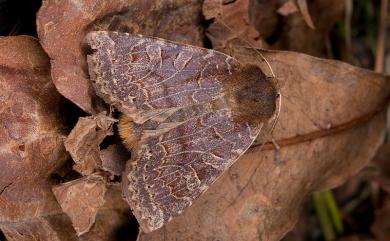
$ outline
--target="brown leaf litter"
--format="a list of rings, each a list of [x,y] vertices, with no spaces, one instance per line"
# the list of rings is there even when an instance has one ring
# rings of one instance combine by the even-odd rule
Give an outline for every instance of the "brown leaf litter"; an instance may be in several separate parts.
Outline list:
[[[63,143],[65,136],[59,106],[61,97],[55,90],[50,78],[49,60],[39,45],[38,41],[31,37],[21,36],[19,37],[0,37],[0,79],[0,121],[2,128],[0,128],[0,161],[1,165],[0,172],[0,225],[4,226],[8,222],[18,222],[29,218],[38,217],[54,211],[59,211],[59,207],[55,200],[50,187],[53,182],[49,175],[63,165],[68,158]]]
[[[1,87],[0,91],[2,132],[0,142],[1,153],[0,198],[0,227],[9,240],[116,240],[117,229],[130,222],[131,213],[122,198],[118,184],[93,182],[92,196],[85,192],[82,198],[67,199],[69,203],[59,201],[68,214],[64,214],[50,189],[59,182],[51,175],[64,165],[68,157],[63,145],[64,135],[61,114],[58,108],[60,97],[51,83],[50,71],[55,86],[60,93],[93,116],[82,119],[91,122],[75,136],[83,136],[72,155],[78,165],[77,169],[86,176],[61,185],[65,198],[73,187],[87,188],[92,173],[101,168],[116,176],[123,168],[122,162],[112,162],[122,151],[113,146],[99,151],[100,140],[111,127],[94,131],[91,125],[100,128],[96,121],[96,114],[107,108],[95,95],[88,77],[85,56],[88,52],[83,41],[86,34],[93,30],[114,30],[151,35],[201,46],[203,42],[203,31],[201,24],[202,1],[196,0],[175,1],[171,0],[157,1],[91,0],[67,1],[46,0],[38,14],[37,24],[40,41],[51,60],[51,71],[48,59],[36,40],[26,37],[0,38]],[[337,186],[353,175],[371,160],[383,140],[385,121],[384,108],[388,102],[390,93],[389,78],[338,61],[324,60],[293,52],[260,50],[270,63],[282,89],[282,112],[272,136],[281,148],[279,153],[275,153],[273,145],[260,146],[269,135],[260,136],[258,145],[254,146],[239,160],[203,195],[186,212],[158,231],[148,234],[139,233],[139,240],[259,240],[279,240],[291,229],[297,220],[302,203],[311,192]],[[332,27],[344,11],[344,2],[326,0],[308,1],[305,12],[311,17],[315,30],[310,28],[302,15],[304,6],[297,12],[291,11],[280,20],[277,11],[286,1],[268,1],[269,8],[259,11],[262,1],[241,1],[204,1],[203,10],[205,15],[216,19],[208,30],[215,48],[219,44],[224,47],[224,51],[244,63],[260,64],[265,73],[270,74],[259,55],[251,49],[239,47],[245,45],[240,34],[233,34],[218,24],[224,24],[233,29],[249,33],[251,45],[261,43],[280,30],[280,35],[270,48],[294,50],[324,57],[325,41]],[[96,197],[96,206],[81,219],[73,218],[84,212],[70,208],[78,202],[89,203],[91,197]],[[80,235],[90,227],[90,231],[78,237],[72,226],[72,220]],[[255,19],[270,19],[265,25]],[[241,14],[239,18],[231,19],[233,13]],[[83,141],[93,149],[82,146]],[[279,23],[283,29],[276,30]],[[206,6],[215,6],[214,10]]]
[[[117,230],[130,222],[131,215],[126,204],[121,198],[119,185],[110,184],[105,197],[105,205],[97,212],[96,221],[89,232],[78,238],[67,215],[63,213],[51,190],[53,185],[57,183],[53,175],[63,167],[69,156],[64,147],[65,128],[60,110],[61,98],[51,81],[48,58],[40,46],[37,40],[31,37],[21,36],[17,37],[0,37],[0,65],[1,77],[0,100],[1,112],[0,123],[2,127],[0,131],[0,154],[1,171],[0,180],[0,227],[8,241],[39,240],[116,240]]]
[[[280,36],[272,46],[273,49],[286,50],[290,50],[309,54],[320,57],[325,57],[329,56],[326,45],[329,40],[329,35],[336,22],[340,20],[345,11],[345,1],[331,0],[319,0],[315,1],[307,1],[307,8],[303,5],[299,6],[300,12],[298,13],[291,14],[282,18],[282,28],[280,31]],[[306,2],[306,0],[298,1],[299,2]],[[312,27],[310,27],[311,24],[309,19],[311,19]],[[314,25],[315,29],[312,28]]]
[[[207,19],[214,19],[214,21],[205,32],[212,42],[214,49],[229,49],[235,46],[259,47],[283,50],[292,50],[322,57],[326,56],[326,42],[333,25],[343,16],[345,5],[344,1],[328,0],[309,1],[303,0],[296,0],[280,1],[276,0],[264,1],[251,1],[247,0],[233,1],[228,1],[206,0],[203,5],[203,13]]]
[[[242,43],[242,38],[249,42],[251,46],[262,48],[266,46],[261,38],[259,32],[251,25],[249,16],[250,0],[225,1],[205,0],[203,4],[203,14],[206,20],[216,19],[208,28],[206,34],[212,43],[214,49],[219,49],[230,48],[235,45],[246,45],[246,43]]]

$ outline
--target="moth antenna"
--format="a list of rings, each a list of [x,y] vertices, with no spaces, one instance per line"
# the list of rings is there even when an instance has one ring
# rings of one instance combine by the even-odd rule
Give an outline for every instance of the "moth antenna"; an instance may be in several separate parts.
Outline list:
[[[273,136],[273,132],[278,121],[280,115],[281,105],[281,95],[278,91],[277,96],[277,102],[276,110],[276,115],[273,121],[273,123],[269,132],[270,138],[268,138],[274,146],[275,148],[275,156],[274,161],[277,165],[277,163],[281,163],[280,158],[280,147],[277,143]],[[265,142],[261,145],[263,146],[267,143]]]
[[[244,38],[240,38],[239,36],[239,39],[247,44],[254,49],[256,53],[260,56],[263,61],[265,61],[266,64],[270,71],[271,75],[272,78],[276,78],[276,77],[270,64],[263,54],[257,49],[247,40]],[[228,29],[229,29],[230,32],[234,32],[234,30],[225,23],[224,22],[221,17],[221,20],[217,19],[216,20],[218,21]],[[218,15],[220,15],[222,17],[221,13],[218,13]]]
[[[276,125],[279,119],[281,108],[281,95],[278,91],[277,96],[277,106],[275,112],[276,110],[276,116],[275,116],[270,132],[272,137],[272,133],[275,128]]]

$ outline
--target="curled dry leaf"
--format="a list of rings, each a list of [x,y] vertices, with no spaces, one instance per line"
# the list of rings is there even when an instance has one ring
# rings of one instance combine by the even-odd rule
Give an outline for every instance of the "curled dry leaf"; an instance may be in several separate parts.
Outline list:
[[[219,49],[230,48],[235,45],[248,45],[247,43],[242,41],[244,39],[250,43],[250,45],[257,47],[264,47],[264,43],[260,38],[259,32],[250,24],[249,11],[250,1],[248,0],[227,1],[209,0],[205,0],[203,4],[203,14],[207,20],[214,19],[214,21],[208,28],[206,35],[211,41],[214,49]]]
[[[297,0],[297,4],[300,11],[306,23],[311,29],[315,29],[315,27],[310,14],[309,11],[308,7],[307,0]]]
[[[38,35],[43,47],[51,59],[52,68],[51,72],[54,83],[61,94],[89,113],[98,113],[102,108],[95,94],[88,78],[87,65],[85,61],[85,50],[81,44],[87,33],[92,30],[114,30],[123,32],[138,33],[194,44],[201,45],[202,39],[200,23],[202,19],[201,12],[201,0],[185,0],[181,1],[167,0],[160,1],[148,0],[137,0],[133,1],[123,0],[80,0],[76,1],[68,0],[59,1],[53,0],[45,0],[37,16]]]
[[[276,0],[258,1],[241,0],[223,4],[223,1],[211,0],[205,0],[203,7],[203,13],[207,19],[216,18],[215,22],[208,27],[207,32],[207,36],[212,40],[213,48],[222,49],[230,49],[234,46],[245,46],[249,42],[256,47],[298,51],[318,56],[325,56],[326,51],[326,43],[329,33],[336,22],[343,16],[345,4],[345,1],[331,0],[321,0],[306,2],[306,0],[298,1],[280,1]],[[300,10],[301,14],[287,14],[295,11]],[[279,12],[283,13],[284,17],[280,18]],[[262,41],[266,39],[268,43]],[[246,33],[241,35],[237,33]],[[308,26],[315,27],[315,29]]]
[[[297,0],[289,0],[285,2],[284,2],[280,8],[278,8],[277,12],[282,15],[285,16],[289,15],[298,11],[298,7],[296,1]]]
[[[280,37],[272,47],[274,49],[292,50],[294,51],[301,52],[317,56],[326,56],[326,42],[329,37],[329,34],[335,23],[343,16],[345,7],[345,1],[331,0],[319,0],[306,2],[306,0],[302,0],[297,2],[301,13],[302,14],[292,14],[287,16],[282,19],[282,24],[283,28],[280,31]],[[308,27],[311,25],[316,28]]]
[[[89,175],[101,167],[102,163],[100,156],[100,148],[99,146],[105,137],[113,134],[113,124],[117,121],[110,117],[106,116],[104,111],[96,116],[84,117],[86,118],[81,117],[65,141],[66,150],[70,153],[75,163],[73,168],[80,173],[84,175]]]
[[[267,39],[272,36],[277,28],[279,19],[278,21],[279,16],[276,13],[279,5],[278,1],[270,0],[249,0],[249,21],[253,26],[260,34],[262,39]]]
[[[383,110],[390,96],[390,81],[383,76],[336,61],[324,60],[292,52],[261,51],[270,62],[282,88],[282,108],[279,121],[274,132],[274,138],[281,147],[280,153],[276,156],[272,145],[254,146],[240,159],[202,196],[182,215],[174,219],[160,230],[147,234],[141,233],[138,241],[149,240],[184,240],[280,240],[295,224],[303,201],[313,191],[337,186],[361,169],[373,156],[383,140],[383,131],[385,124],[385,117]],[[232,54],[243,63],[259,63],[257,54],[252,49],[238,48]],[[268,70],[263,66],[264,71]]]
[[[92,225],[94,224],[97,212],[103,205],[105,201],[104,196],[106,192],[106,180],[101,174],[95,173],[82,178],[58,185],[53,187],[53,192],[62,209],[70,218],[77,235],[81,235],[89,231]]]
[[[123,171],[125,167],[126,162],[130,159],[130,155],[129,154],[122,145],[117,144],[113,144],[108,147],[107,148],[100,151],[100,158],[102,161],[102,169],[108,172],[112,175],[115,175],[120,176]]]
[[[49,60],[36,39],[29,37],[0,37],[0,44],[0,135],[0,228],[7,226],[9,222],[15,222],[40,216],[53,212],[59,211],[59,207],[49,187],[53,181],[50,176],[55,170],[65,163],[68,157],[63,144],[64,134],[62,130],[64,128],[59,110],[61,98],[50,79]]]

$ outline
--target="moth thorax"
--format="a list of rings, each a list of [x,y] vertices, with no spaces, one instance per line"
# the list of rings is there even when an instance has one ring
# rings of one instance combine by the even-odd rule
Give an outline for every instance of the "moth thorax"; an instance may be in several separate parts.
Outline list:
[[[268,121],[274,114],[276,110],[276,104],[278,92],[276,84],[271,78],[267,78],[260,68],[254,65],[247,65],[242,68],[242,70],[234,73],[225,86],[225,91],[227,91],[227,97],[232,109],[233,117],[239,122],[262,123]]]
[[[127,149],[131,150],[135,150],[134,149],[139,142],[140,138],[140,134],[138,129],[136,128],[136,124],[127,116],[124,114],[122,114],[119,121],[118,126],[118,131],[121,138],[123,142]]]

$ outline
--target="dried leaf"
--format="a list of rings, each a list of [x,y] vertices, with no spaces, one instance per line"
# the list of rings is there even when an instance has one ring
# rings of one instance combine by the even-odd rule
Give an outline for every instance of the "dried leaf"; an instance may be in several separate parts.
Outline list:
[[[278,0],[249,0],[249,19],[251,24],[259,33],[262,39],[267,39],[273,35],[274,35],[278,27],[279,17],[276,13],[278,6]],[[266,47],[264,43],[262,48]]]
[[[213,0],[208,0],[204,2],[203,11],[206,19],[216,18],[215,22],[208,27],[207,31],[207,35],[211,40],[213,44],[213,48],[222,49],[231,49],[235,46],[249,46],[248,42],[255,47],[285,50],[292,50],[318,56],[326,56],[326,43],[329,34],[333,26],[344,15],[345,1],[330,0],[323,0],[311,1],[306,4],[306,1],[302,0],[299,10],[305,13],[306,19],[311,17],[313,25],[316,29],[310,28],[301,14],[290,14],[281,18],[277,11],[285,11],[288,6],[288,11],[294,11],[293,2],[296,3],[296,0],[292,1],[264,0],[258,1],[243,0],[224,5],[221,1]],[[240,35],[241,31],[246,34]],[[267,43],[262,42],[266,39]]]
[[[280,14],[284,16],[287,16],[298,11],[298,8],[296,0],[289,0],[284,3],[283,4],[277,11]]]
[[[102,0],[98,1],[84,0],[73,1],[69,0],[58,1],[54,0],[45,0],[38,14],[37,19],[38,35],[43,47],[51,59],[52,75],[54,83],[61,94],[89,113],[97,113],[101,111],[102,107],[95,94],[88,78],[86,59],[82,43],[86,33],[92,30],[115,30],[123,32],[140,33],[147,35],[156,36],[183,42],[200,45],[203,39],[200,24],[202,19],[201,12],[201,0],[187,0],[183,1],[165,0],[161,1],[147,0],[130,1],[126,0]]]
[[[309,1],[307,7],[303,7],[307,0],[302,0],[299,6],[302,14],[302,9],[306,9],[305,11],[307,16],[303,19],[301,14],[292,14],[283,18],[281,25],[283,26],[280,32],[280,36],[271,47],[275,49],[291,50],[301,52],[317,56],[326,56],[326,42],[329,37],[329,34],[335,23],[343,16],[345,7],[345,1],[331,0],[325,0]],[[311,15],[312,22],[315,29],[309,27],[309,24],[306,19],[310,17]]]
[[[214,21],[208,28],[206,35],[211,41],[214,49],[231,48],[236,45],[241,46],[248,46],[247,40],[251,46],[258,47],[264,47],[264,43],[260,38],[259,32],[250,24],[249,13],[249,0],[239,0],[226,2],[214,0],[205,0],[203,4],[203,13],[206,19],[207,20],[214,19]]]
[[[95,223],[89,232],[78,238],[67,215],[63,213],[51,213],[50,215],[39,217],[32,219],[28,219],[18,222],[8,224],[6,227],[1,227],[8,241],[28,241],[32,240],[53,241],[53,240],[60,241],[95,241],[99,240],[116,241],[118,240],[118,230],[123,228],[130,229],[132,228],[127,225],[134,222],[129,218],[131,215],[126,203],[121,198],[119,185],[111,185],[108,189],[105,198],[106,200],[104,206],[98,211]]]
[[[102,161],[102,169],[112,174],[113,175],[115,175],[120,176],[123,171],[125,167],[126,162],[130,159],[130,155],[129,154],[124,148],[122,145],[114,144],[112,145],[111,145],[107,148],[100,151],[100,158]]]
[[[92,225],[94,224],[97,212],[104,205],[104,196],[106,192],[106,182],[105,177],[97,173],[65,183],[53,187],[53,192],[63,211],[69,216],[78,236],[88,232]]]
[[[116,121],[116,120],[112,118],[105,115],[105,113],[100,113],[99,115],[90,117],[80,118],[78,122],[71,132],[67,138],[65,142],[65,146],[67,150],[71,155],[75,162],[74,169],[83,175],[87,175],[91,174],[99,168],[102,164],[100,157],[100,145],[104,138],[110,135],[113,135],[112,126]]]
[[[64,136],[62,118],[59,111],[61,98],[51,81],[49,69],[49,60],[36,39],[29,37],[22,36],[18,37],[0,37],[0,126],[0,174],[0,225],[2,229],[10,222],[15,222],[36,217],[60,210],[50,189],[51,184],[54,180],[50,177],[53,172],[64,164],[68,157],[63,144]]]
[[[279,240],[292,228],[296,221],[303,201],[313,191],[337,186],[361,169],[373,156],[383,140],[383,129],[385,125],[385,114],[379,111],[384,109],[390,93],[390,85],[388,79],[380,75],[336,61],[325,60],[290,52],[262,51],[272,67],[282,87],[282,112],[274,133],[275,140],[282,147],[277,156],[270,145],[253,147],[225,173],[222,177],[181,216],[177,217],[160,230],[147,234],[141,233],[138,240],[160,240],[163,235],[166,240],[205,240],[209,239],[230,240]],[[239,48],[232,54],[243,63],[256,63],[258,57],[254,51],[249,49]]]
[[[297,4],[300,11],[306,23],[310,28],[315,29],[315,27],[308,9],[307,0],[297,0]]]
[[[8,241],[23,241],[40,240],[44,241],[55,240],[74,241],[78,240],[73,230],[70,222],[68,218],[65,214],[59,214],[48,216],[38,217],[31,220],[28,219],[3,226],[2,225],[2,230],[6,237]]]

